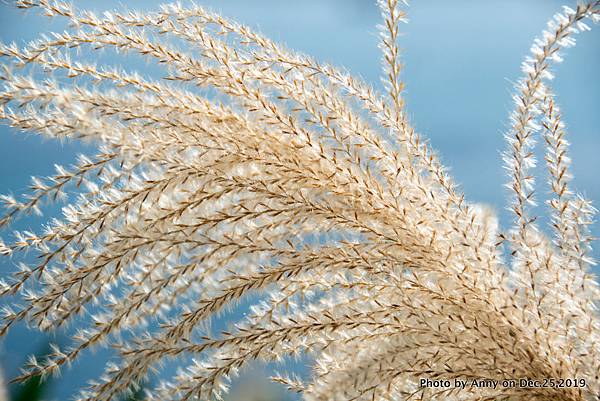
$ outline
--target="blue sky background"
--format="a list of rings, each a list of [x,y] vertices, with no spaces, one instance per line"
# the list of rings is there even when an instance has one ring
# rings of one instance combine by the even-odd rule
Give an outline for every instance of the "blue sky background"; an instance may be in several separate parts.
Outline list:
[[[511,101],[512,85],[521,75],[520,66],[534,39],[545,28],[547,20],[563,5],[575,3],[550,0],[422,0],[413,2],[408,10],[410,23],[402,27],[401,45],[405,64],[403,75],[407,85],[406,102],[411,120],[419,132],[428,138],[471,201],[492,205],[503,216],[503,224],[507,225],[505,175],[502,168],[500,152],[505,149],[503,137],[513,105]],[[376,26],[381,20],[374,0],[311,0],[297,1],[197,0],[198,3],[255,28],[290,48],[312,55],[316,59],[340,66],[380,89],[380,57]],[[554,86],[568,128],[576,187],[599,205],[600,189],[597,175],[600,169],[600,83],[597,77],[600,70],[600,28],[577,36],[577,46],[566,51],[565,62],[553,68],[556,75]],[[78,144],[52,142],[0,126],[0,193],[21,193],[29,183],[30,176],[52,174],[54,163],[69,164],[83,148]],[[35,12],[21,13],[3,2],[0,6],[0,39],[4,42],[31,40],[41,33],[64,29],[63,22],[42,17]],[[45,341],[42,336],[19,327],[0,344],[0,364],[8,377],[14,376],[28,353],[38,351]],[[62,401],[85,381],[97,375],[101,368],[102,353],[96,357],[88,356],[53,383],[51,396]],[[160,2],[139,0],[123,2],[106,1],[78,1],[79,6],[99,10],[118,8],[125,3],[129,8],[150,9]],[[37,227],[41,219],[24,219],[15,228]],[[11,261],[2,261],[3,275],[11,268]]]

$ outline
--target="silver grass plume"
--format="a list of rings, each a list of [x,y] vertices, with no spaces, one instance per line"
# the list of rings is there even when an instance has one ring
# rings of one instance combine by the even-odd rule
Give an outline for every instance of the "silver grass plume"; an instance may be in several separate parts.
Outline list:
[[[0,334],[21,321],[50,332],[75,321],[82,326],[66,349],[55,348],[44,363],[33,361],[17,380],[57,373],[87,348],[113,346],[117,354],[102,376],[79,393],[77,400],[111,400],[132,389],[169,360],[179,360],[182,370],[147,393],[146,400],[204,400],[222,397],[234,375],[254,360],[278,361],[290,356],[310,354],[315,360],[309,381],[283,374],[271,377],[309,400],[598,400],[600,396],[600,288],[591,273],[589,225],[595,209],[571,188],[565,129],[550,84],[552,62],[560,62],[562,49],[574,44],[573,36],[600,18],[600,1],[591,1],[559,12],[534,44],[516,89],[505,158],[515,219],[513,228],[504,235],[490,210],[466,202],[430,148],[413,129],[404,112],[397,30],[406,17],[399,0],[380,0],[385,96],[340,70],[287,50],[253,31],[194,5],[169,4],[154,12],[107,13],[101,16],[52,0],[22,1],[17,6],[68,19],[73,27],[22,47],[0,44],[3,61],[0,118],[12,127],[57,139],[92,140],[97,150],[70,168],[58,167],[54,176],[33,180],[30,194],[20,200],[4,195],[6,211],[0,222],[5,229],[20,215],[38,211],[44,201],[67,198],[62,219],[53,219],[39,232],[17,232],[13,239],[0,243],[0,254],[17,259],[30,252],[39,257],[2,282],[1,294],[21,301],[4,308]],[[547,238],[531,216],[534,182],[531,171],[536,137],[545,147],[554,238]],[[141,55],[166,67],[162,80],[77,60],[77,51],[104,49]],[[578,378],[586,386],[535,388],[430,388],[419,383],[422,378],[437,380]],[[207,322],[239,301],[258,300],[232,330],[212,337]],[[506,256],[501,249],[504,242],[511,248]]]

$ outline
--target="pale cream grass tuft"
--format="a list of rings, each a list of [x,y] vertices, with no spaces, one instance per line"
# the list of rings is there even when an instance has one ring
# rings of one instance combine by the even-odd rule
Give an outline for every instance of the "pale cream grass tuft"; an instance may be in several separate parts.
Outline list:
[[[515,220],[513,230],[503,235],[494,214],[487,208],[467,203],[429,147],[416,133],[405,116],[398,35],[406,14],[398,0],[380,0],[385,97],[338,69],[284,49],[253,31],[194,5],[169,4],[152,13],[108,13],[100,16],[54,0],[22,1],[18,7],[41,9],[44,14],[68,19],[73,27],[24,46],[0,44],[3,61],[0,115],[6,124],[53,138],[88,139],[97,145],[97,153],[82,157],[73,168],[57,167],[57,175],[33,181],[30,194],[21,200],[3,196],[6,212],[0,224],[8,228],[16,217],[39,209],[45,200],[67,197],[62,219],[52,220],[39,233],[21,232],[0,245],[0,253],[19,261],[27,251],[40,257],[2,282],[2,295],[20,296],[20,303],[4,308],[1,333],[22,320],[42,330],[53,330],[75,321],[81,328],[66,349],[55,348],[45,363],[33,361],[18,380],[56,373],[89,348],[113,346],[117,355],[102,377],[80,392],[78,400],[110,400],[135,387],[168,360],[177,359],[183,369],[147,393],[147,400],[202,400],[221,397],[237,372],[255,360],[278,361],[290,356],[311,354],[315,361],[308,381],[285,373],[271,378],[307,400],[600,400],[600,288],[590,272],[590,237],[587,230],[595,209],[571,189],[565,128],[550,85],[550,64],[561,60],[561,50],[574,44],[574,35],[600,18],[600,0],[562,10],[535,43],[523,66],[524,76],[517,86],[505,158]],[[546,238],[531,213],[535,138],[544,145],[550,188],[553,238]],[[105,48],[140,55],[167,68],[161,80],[86,62],[79,52]],[[576,379],[575,385],[552,388],[427,388],[420,379],[475,379]],[[259,299],[232,331],[210,336],[207,323],[233,304]],[[511,248],[504,256],[502,243]]]

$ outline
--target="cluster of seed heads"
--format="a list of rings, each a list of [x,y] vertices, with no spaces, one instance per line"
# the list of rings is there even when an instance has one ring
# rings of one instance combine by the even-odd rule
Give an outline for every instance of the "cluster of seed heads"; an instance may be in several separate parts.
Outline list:
[[[42,362],[32,359],[16,381],[58,373],[90,347],[112,347],[116,351],[101,376],[79,392],[77,400],[115,400],[147,380],[157,384],[146,391],[145,400],[206,400],[223,397],[236,374],[256,361],[278,361],[292,357],[310,355],[311,373],[306,379],[285,373],[271,378],[307,400],[596,400],[600,391],[600,286],[591,273],[589,225],[595,212],[589,201],[572,190],[565,127],[551,87],[551,63],[560,62],[562,49],[574,45],[574,36],[600,18],[600,1],[587,2],[558,13],[532,47],[515,90],[505,161],[512,196],[513,227],[503,232],[489,208],[467,202],[429,146],[415,131],[406,115],[398,43],[399,27],[406,19],[404,4],[397,0],[379,0],[384,22],[380,27],[386,93],[381,94],[341,70],[290,51],[247,28],[193,5],[168,4],[155,11],[94,14],[55,0],[21,0],[16,5],[70,21],[70,28],[25,45],[0,44],[0,119],[11,127],[56,139],[86,140],[94,144],[95,154],[83,156],[70,168],[57,167],[57,175],[33,180],[30,193],[22,197],[2,196],[6,211],[0,218],[0,227],[9,228],[17,217],[40,210],[48,200],[65,201],[62,218],[51,220],[37,232],[22,231],[0,242],[0,253],[20,267],[11,275],[5,274],[0,288],[5,304],[0,322],[0,335],[21,322],[48,332],[73,323],[78,328],[65,348],[54,347]],[[587,385],[575,387],[428,388],[419,383],[423,380],[583,379]],[[553,236],[546,236],[533,215],[535,141],[545,148]],[[159,77],[93,63],[84,56],[104,48],[124,59],[142,57],[162,68]],[[209,322],[239,303],[248,311],[229,331],[211,335]],[[176,361],[182,368],[172,377],[160,372],[165,361]]]

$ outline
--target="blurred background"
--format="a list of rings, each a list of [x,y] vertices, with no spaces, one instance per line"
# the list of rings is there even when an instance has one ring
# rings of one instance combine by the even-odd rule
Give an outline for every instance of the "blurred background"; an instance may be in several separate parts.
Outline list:
[[[488,204],[500,214],[504,228],[509,222],[505,207],[507,193],[503,186],[506,180],[500,153],[505,147],[503,137],[513,105],[511,99],[513,84],[521,75],[520,66],[534,39],[545,28],[547,20],[565,4],[575,3],[550,0],[422,0],[413,2],[408,10],[410,23],[401,27],[406,102],[411,122],[429,140],[464,191],[469,201]],[[195,2],[252,27],[291,48],[345,69],[381,90],[377,24],[381,23],[375,0],[198,0]],[[598,205],[600,198],[600,185],[597,175],[600,170],[600,82],[597,78],[600,70],[600,28],[577,36],[577,46],[566,51],[565,62],[552,68],[556,75],[554,85],[569,133],[575,187]],[[69,164],[83,148],[80,144],[45,141],[0,125],[0,193],[23,193],[32,175],[43,176],[54,172],[53,163]],[[95,354],[88,353],[73,367],[41,386],[36,382],[10,387],[11,401],[33,401],[39,399],[68,400],[86,381],[98,377],[108,353],[100,351]],[[66,340],[66,334],[44,335],[17,326],[0,344],[0,364],[5,378],[15,377],[29,354],[45,354],[49,341],[60,343]],[[21,12],[6,2],[0,3],[0,41],[22,44],[44,33],[63,30],[64,21],[45,18],[34,11]],[[260,401],[276,401],[294,398],[265,383],[264,367],[254,367],[239,381],[229,400]],[[117,8],[150,9],[161,3],[147,0],[113,1],[82,1],[74,2],[79,6],[99,11]],[[35,228],[53,214],[44,217],[18,220],[13,229]],[[0,260],[2,277],[12,270],[12,261]],[[600,227],[597,223],[593,229],[597,236]],[[137,69],[150,68],[141,63]]]

